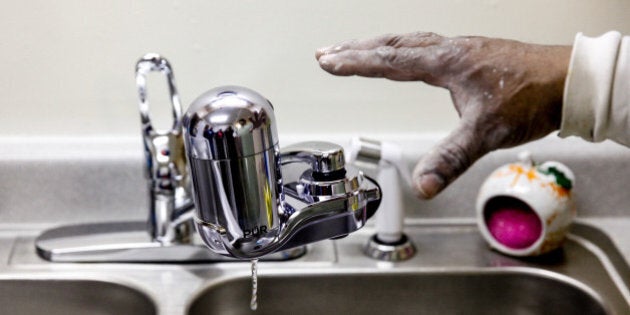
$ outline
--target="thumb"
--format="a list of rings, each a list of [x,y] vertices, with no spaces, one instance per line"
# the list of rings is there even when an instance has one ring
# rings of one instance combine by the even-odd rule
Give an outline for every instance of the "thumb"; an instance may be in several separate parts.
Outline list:
[[[422,199],[428,199],[432,198],[468,169],[474,162],[489,151],[484,143],[484,137],[477,134],[476,129],[469,121],[462,120],[459,126],[454,130],[434,148],[422,157],[416,166],[413,175],[413,187],[416,192],[418,197]]]

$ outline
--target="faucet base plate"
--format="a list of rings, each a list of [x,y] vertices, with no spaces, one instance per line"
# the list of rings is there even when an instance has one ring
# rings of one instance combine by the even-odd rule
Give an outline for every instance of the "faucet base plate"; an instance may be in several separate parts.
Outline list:
[[[115,262],[134,263],[196,263],[219,262],[237,262],[241,260],[216,254],[211,251],[199,240],[195,238],[189,243],[183,243],[164,244],[152,240],[147,231],[147,223],[142,221],[130,221],[126,222],[112,222],[70,225],[51,229],[44,232],[35,240],[35,246],[39,256],[53,262],[76,262],[109,263]],[[281,261],[299,258],[307,252],[305,247],[296,248],[267,255],[261,258],[262,261]]]

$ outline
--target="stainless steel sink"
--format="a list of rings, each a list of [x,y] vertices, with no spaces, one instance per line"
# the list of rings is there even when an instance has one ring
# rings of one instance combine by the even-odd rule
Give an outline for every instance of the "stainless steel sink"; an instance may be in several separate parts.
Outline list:
[[[502,314],[607,314],[605,306],[592,291],[570,279],[549,274],[524,271],[476,271],[379,274],[360,273],[356,274],[326,274],[298,276],[270,276],[259,279],[260,305],[255,314],[412,314]],[[210,287],[191,304],[189,314],[251,314],[248,303],[251,283],[249,278],[238,278]]]
[[[574,225],[567,241],[561,249],[544,256],[524,259],[505,256],[490,249],[471,220],[449,220],[409,220],[405,230],[419,252],[409,260],[396,263],[377,261],[364,256],[362,248],[374,231],[371,225],[343,239],[310,244],[305,256],[289,262],[259,262],[259,308],[255,313],[249,310],[251,288],[249,262],[212,263],[208,264],[51,263],[40,258],[34,251],[34,232],[31,236],[10,232],[11,237],[0,238],[0,257],[4,251],[8,263],[0,266],[0,313],[15,314],[158,314],[162,315],[207,314],[445,314],[585,314],[630,315],[630,270],[625,258],[602,229],[579,223]]]
[[[115,283],[93,280],[43,279],[32,279],[0,278],[0,303],[3,314],[21,315],[26,314],[66,315],[79,314],[117,314],[121,315],[128,314],[140,315],[157,313],[156,307],[152,300],[144,294],[130,287]]]
[[[481,238],[474,225],[467,224],[414,226],[409,232],[420,252],[410,261],[398,263],[376,262],[361,255],[360,248],[368,235],[354,235],[337,243],[339,259],[334,268],[307,269],[290,271],[274,266],[260,268],[258,308],[256,314],[503,314],[630,314],[627,285],[628,266],[607,237],[598,230],[582,224],[576,224],[568,240],[562,249],[541,257],[522,259],[505,256],[490,250]],[[211,280],[189,303],[188,314],[253,314],[249,307],[252,280],[247,276],[227,277]]]
[[[139,173],[144,160],[135,137],[38,138],[31,139],[10,137],[0,140],[0,196],[0,314],[157,314],[161,315],[265,313],[288,314],[328,313],[333,314],[377,313],[384,314],[489,314],[630,314],[630,218],[628,211],[630,196],[626,191],[630,169],[630,150],[612,143],[586,144],[569,139],[559,140],[555,136],[527,146],[494,152],[482,159],[440,196],[430,201],[419,201],[407,190],[403,203],[406,213],[405,229],[419,251],[412,259],[396,264],[369,259],[361,249],[375,230],[371,224],[343,239],[310,244],[307,254],[293,261],[260,263],[259,311],[248,311],[250,296],[249,263],[178,264],[88,263],[52,263],[39,257],[35,250],[35,238],[52,226],[93,222],[146,220],[146,185]],[[483,179],[499,166],[512,161],[522,149],[533,151],[540,160],[558,160],[570,166],[582,180],[574,193],[581,221],[595,226],[576,224],[562,250],[534,259],[521,259],[505,256],[490,250],[477,231],[472,205]],[[410,166],[438,141],[438,137],[400,139],[398,135],[382,139],[398,142],[407,150],[406,160]],[[349,136],[340,134],[326,139],[338,143],[346,143]],[[298,135],[292,142],[310,140]]]

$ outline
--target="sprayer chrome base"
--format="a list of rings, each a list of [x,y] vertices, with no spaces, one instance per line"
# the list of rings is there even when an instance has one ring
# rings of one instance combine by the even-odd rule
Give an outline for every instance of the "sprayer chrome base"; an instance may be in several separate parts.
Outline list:
[[[414,256],[416,252],[416,248],[406,235],[402,234],[400,241],[392,244],[388,244],[378,240],[376,233],[368,241],[364,248],[364,253],[371,258],[384,261],[397,262],[406,260]]]
[[[188,243],[180,243],[166,244],[153,240],[147,231],[147,223],[142,221],[135,222],[117,222],[86,224],[64,226],[47,230],[36,239],[36,245],[37,253],[44,259],[55,262],[82,262],[105,263],[121,262],[132,263],[193,263],[216,262],[237,262],[237,259],[216,254],[209,250],[198,237],[191,238]],[[260,258],[263,261],[282,261],[296,259],[306,254],[306,247],[302,246],[288,250],[273,253]]]

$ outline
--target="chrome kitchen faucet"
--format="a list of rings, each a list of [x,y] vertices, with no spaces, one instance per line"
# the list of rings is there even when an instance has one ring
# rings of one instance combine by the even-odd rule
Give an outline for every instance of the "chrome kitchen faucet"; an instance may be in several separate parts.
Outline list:
[[[351,165],[346,165],[342,146],[327,142],[308,142],[295,144],[280,150],[273,107],[270,102],[259,94],[244,87],[228,86],[212,89],[195,100],[183,116],[171,66],[167,60],[156,54],[147,54],[136,63],[136,80],[138,88],[149,197],[149,225],[144,222],[109,222],[64,226],[45,231],[36,240],[37,252],[44,258],[52,261],[129,262],[182,262],[261,258],[267,260],[282,260],[298,257],[305,252],[304,245],[316,241],[344,236],[362,227],[375,212],[380,202],[381,192],[378,184]],[[166,130],[158,130],[151,124],[146,89],[146,75],[154,70],[166,75],[172,105],[173,125]]]

